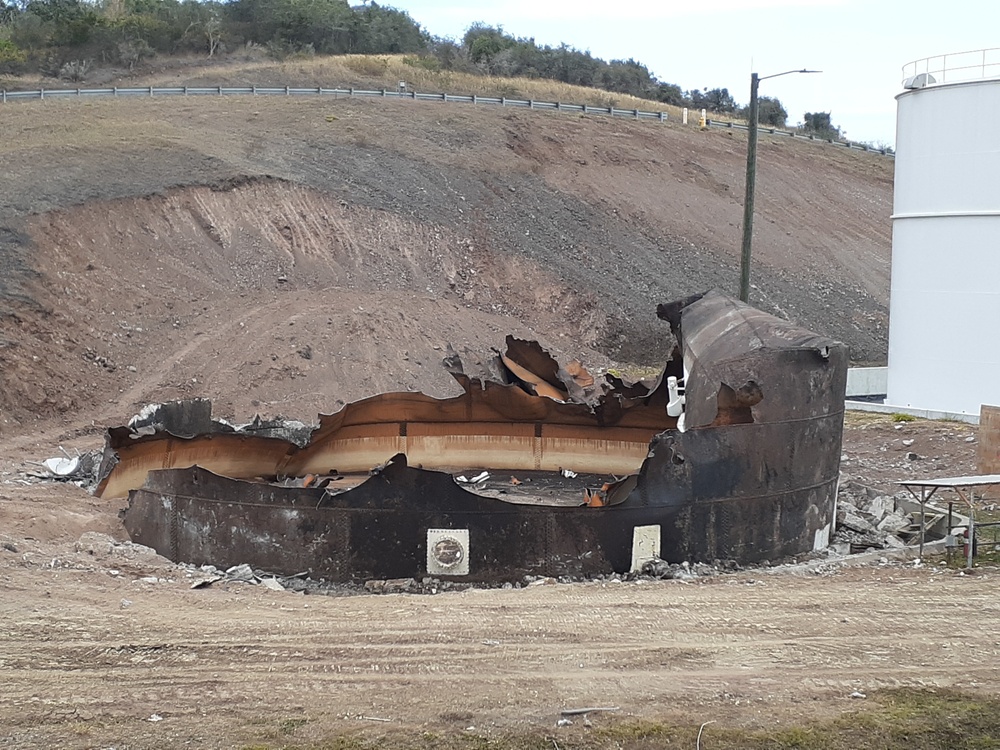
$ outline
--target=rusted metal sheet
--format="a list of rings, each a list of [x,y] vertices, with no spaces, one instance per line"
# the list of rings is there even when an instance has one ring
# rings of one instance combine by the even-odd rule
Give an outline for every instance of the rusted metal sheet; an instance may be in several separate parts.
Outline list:
[[[628,570],[643,556],[655,555],[671,562],[730,559],[745,563],[786,556],[825,546],[833,525],[848,354],[844,345],[800,329],[715,292],[658,309],[675,330],[679,352],[664,374],[686,373],[685,430],[664,414],[667,396],[664,377],[642,396],[629,394],[609,380],[608,391],[594,404],[570,403],[530,394],[520,387],[473,380],[452,369],[467,388],[464,397],[440,401],[417,394],[388,394],[351,405],[323,420],[304,449],[251,441],[240,445],[262,461],[258,475],[328,473],[349,457],[362,464],[391,450],[395,454],[370,477],[349,489],[280,486],[213,474],[202,468],[173,468],[149,472],[143,487],[132,492],[124,521],[131,537],[174,559],[219,564],[246,562],[284,574],[307,570],[333,580],[420,576],[430,571],[476,581],[508,580],[524,574],[579,575]],[[505,484],[458,484],[451,474],[433,469],[471,466],[530,472]],[[218,461],[226,462],[232,436],[212,435],[171,443],[169,452],[195,462],[212,446],[220,447]],[[542,361],[517,356],[518,365],[554,389],[553,370]],[[576,461],[593,474],[566,480],[550,470]],[[625,457],[636,467],[623,479],[610,468]],[[164,454],[153,451],[135,466],[148,467]]]
[[[636,388],[627,396],[611,385],[590,401],[572,401],[551,397],[556,389],[539,379],[552,392],[537,396],[524,387],[469,378],[457,367],[451,370],[465,391],[463,395],[441,400],[419,393],[388,393],[351,403],[333,415],[324,415],[304,447],[280,438],[264,438],[245,431],[218,431],[184,438],[163,430],[146,436],[124,427],[108,430],[105,467],[97,491],[102,497],[124,497],[130,490],[141,486],[148,471],[199,465],[221,475],[244,479],[342,472],[365,472],[400,452],[407,454],[414,465],[445,470],[475,466],[514,470],[558,469],[565,466],[586,465],[593,472],[628,474],[638,470],[653,435],[676,425],[676,420],[665,413],[663,389]],[[595,391],[593,387],[586,392],[589,399]]]

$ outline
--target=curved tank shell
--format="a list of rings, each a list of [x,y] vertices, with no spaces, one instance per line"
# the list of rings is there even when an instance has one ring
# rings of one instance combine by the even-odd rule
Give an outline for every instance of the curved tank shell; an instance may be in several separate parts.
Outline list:
[[[888,404],[978,415],[982,403],[1000,403],[1000,347],[996,347],[996,329],[1000,316],[1000,117],[1000,65],[989,62],[1000,50],[983,51],[916,62],[904,69],[906,90],[897,96],[897,120],[890,307]]]
[[[133,484],[124,524],[131,538],[175,560],[228,566],[244,562],[285,575],[302,571],[340,581],[437,575],[472,581],[512,580],[528,574],[587,575],[634,570],[653,557],[671,562],[729,560],[744,563],[774,559],[826,547],[834,525],[846,379],[847,347],[714,292],[658,307],[658,315],[669,322],[678,344],[662,378],[646,394],[629,396],[620,388],[596,401],[571,403],[500,384],[488,385],[461,374],[467,395],[446,401],[391,393],[351,405],[323,419],[306,445],[236,433],[180,437],[167,433],[110,435],[119,465],[104,489]],[[280,485],[273,475],[298,465],[305,472],[319,459],[333,465],[360,459],[356,441],[364,441],[366,460],[385,461],[353,481],[333,475],[329,484]],[[686,427],[667,415],[662,382],[686,373]],[[440,436],[459,436],[463,465],[486,468],[481,481],[449,470],[455,448]],[[605,465],[612,441],[635,468],[623,479]],[[548,468],[548,452],[574,457],[580,473]],[[432,427],[438,452],[417,438]],[[521,368],[529,382],[545,367]],[[522,360],[546,364],[540,349]],[[634,435],[644,435],[639,456],[633,449]],[[387,435],[394,439],[374,444],[369,438]]]

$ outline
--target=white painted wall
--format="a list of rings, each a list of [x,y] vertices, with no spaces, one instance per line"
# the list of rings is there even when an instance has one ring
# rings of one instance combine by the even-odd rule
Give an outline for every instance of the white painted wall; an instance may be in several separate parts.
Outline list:
[[[866,367],[864,368],[849,368],[847,375],[846,397],[859,396],[870,396],[882,394],[887,394],[887,387],[888,367]]]
[[[1000,79],[931,86],[897,95],[897,118],[887,403],[905,406],[978,415],[980,404],[1000,402]]]

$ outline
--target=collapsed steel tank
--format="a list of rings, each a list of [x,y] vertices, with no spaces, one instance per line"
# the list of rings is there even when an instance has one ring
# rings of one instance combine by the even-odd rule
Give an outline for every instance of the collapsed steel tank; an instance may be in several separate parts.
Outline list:
[[[524,575],[581,576],[636,570],[647,560],[757,563],[825,548],[835,521],[847,364],[846,347],[714,291],[657,307],[658,315],[670,324],[675,346],[663,373],[652,383],[628,383],[610,374],[597,379],[577,362],[561,365],[537,344],[508,337],[506,351],[497,357],[496,378],[469,376],[456,356],[445,361],[465,392],[442,400],[418,393],[387,393],[345,405],[297,442],[279,430],[238,429],[200,418],[110,430],[98,494],[129,499],[123,522],[131,538],[176,561],[227,566],[243,562],[287,576],[303,571],[333,581],[431,576],[479,582],[514,580]]]

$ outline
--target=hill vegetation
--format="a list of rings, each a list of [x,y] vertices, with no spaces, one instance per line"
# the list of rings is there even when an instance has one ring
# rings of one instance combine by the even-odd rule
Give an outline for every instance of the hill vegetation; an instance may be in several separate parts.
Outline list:
[[[704,109],[716,115],[747,118],[747,107],[740,107],[726,88],[683,89],[677,84],[659,80],[644,64],[633,59],[606,61],[565,44],[553,47],[507,34],[502,28],[473,22],[461,40],[433,37],[405,12],[373,3],[353,7],[345,0],[233,0],[229,2],[179,0],[0,0],[0,74],[34,73],[75,82],[86,82],[99,67],[116,66],[132,71],[150,58],[195,55],[211,58],[229,55],[265,55],[277,60],[325,55],[404,55],[411,66],[434,72],[451,72],[475,76],[554,81],[681,107]],[[778,99],[761,97],[759,119],[766,126],[785,127],[789,114]],[[824,112],[826,129],[817,129],[814,113],[806,113],[804,127],[827,137],[839,135]]]

